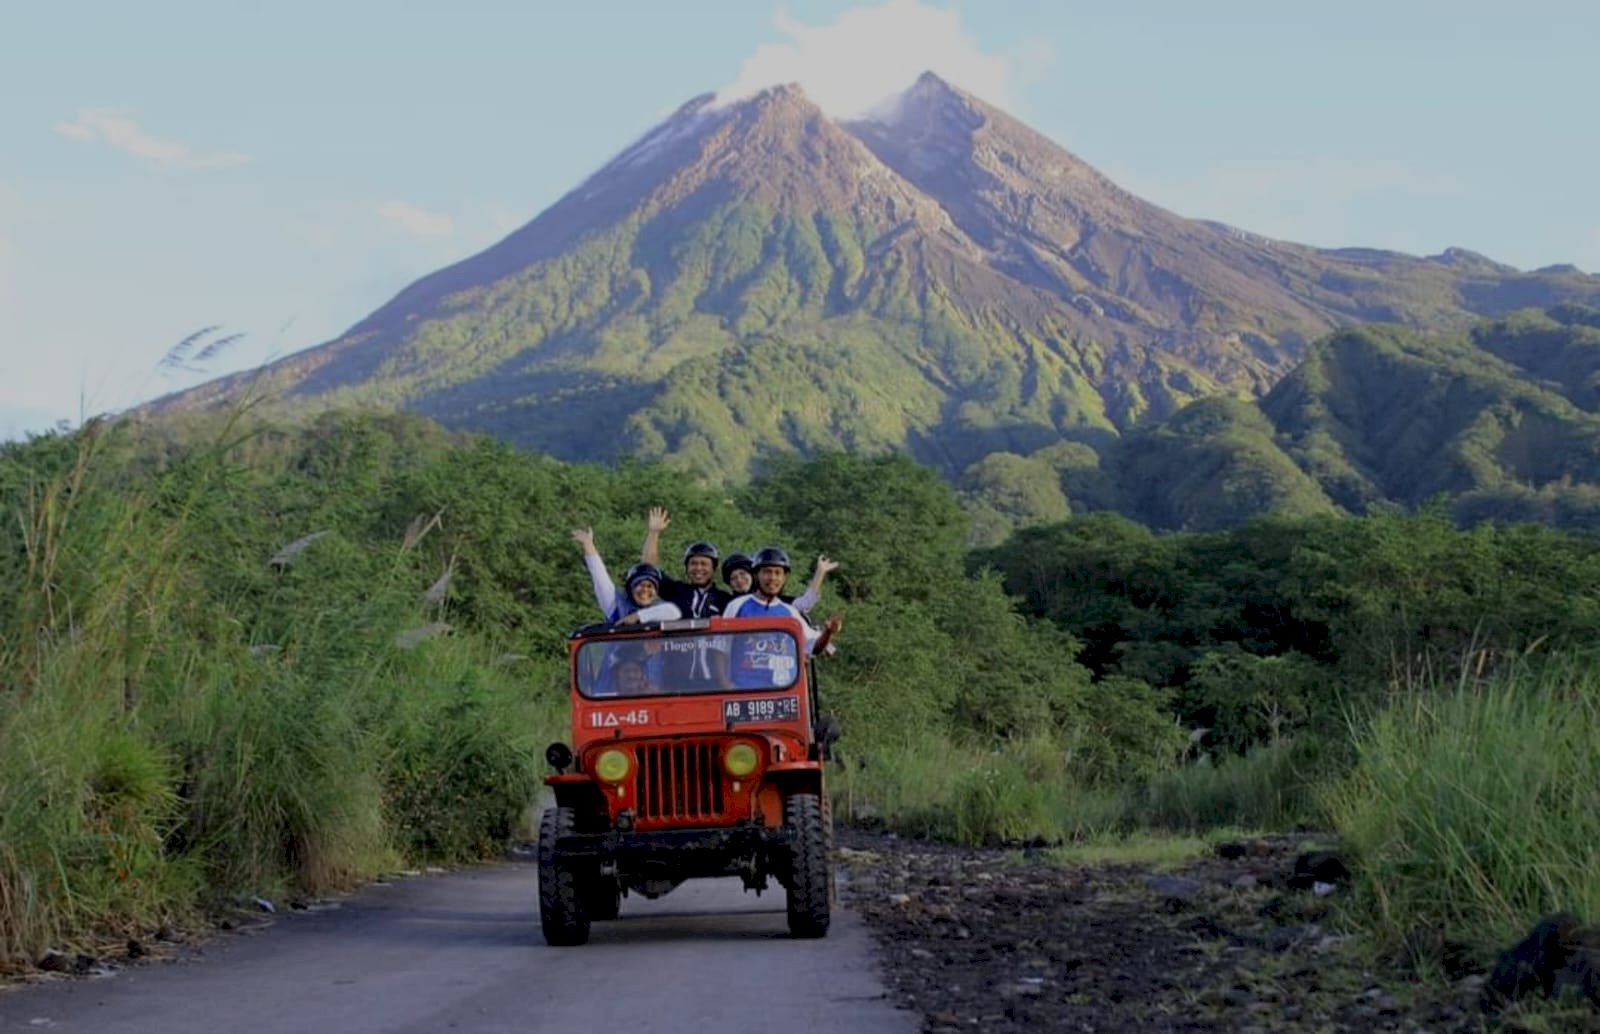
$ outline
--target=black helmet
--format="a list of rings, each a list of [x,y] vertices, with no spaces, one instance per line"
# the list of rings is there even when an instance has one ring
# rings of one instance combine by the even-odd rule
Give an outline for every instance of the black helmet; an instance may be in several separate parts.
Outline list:
[[[777,566],[788,572],[792,569],[788,553],[781,548],[770,546],[761,549],[756,553],[751,565],[753,569],[758,570],[764,567]]]
[[[753,573],[753,567],[751,559],[742,553],[733,553],[723,560],[721,567],[721,574],[725,584],[729,581],[731,573],[737,570],[742,570]]]
[[[654,583],[659,591],[663,579],[660,571],[656,566],[645,563],[634,564],[625,574],[624,583],[630,595],[635,585],[639,582],[648,580]]]
[[[720,553],[714,544],[704,541],[696,541],[686,547],[683,557],[683,562],[686,566],[691,557],[704,556],[709,558],[712,562],[714,568]]]

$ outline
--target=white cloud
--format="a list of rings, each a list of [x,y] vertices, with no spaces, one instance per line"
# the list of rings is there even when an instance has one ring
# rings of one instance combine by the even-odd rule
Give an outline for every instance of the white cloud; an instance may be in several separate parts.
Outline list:
[[[416,237],[435,238],[450,236],[454,230],[452,219],[448,215],[432,212],[403,201],[388,201],[379,206],[378,213],[386,222],[405,233]]]
[[[251,156],[236,152],[198,153],[185,143],[157,138],[148,134],[135,122],[110,108],[81,109],[74,121],[57,123],[54,129],[61,136],[81,142],[100,142],[131,155],[145,159],[162,168],[196,171],[208,171],[244,166],[254,160]]]
[[[732,102],[771,86],[797,82],[820,108],[834,117],[854,117],[907,88],[923,71],[931,71],[955,85],[1008,111],[1013,105],[1012,87],[1017,71],[1010,56],[985,52],[963,28],[957,10],[927,6],[917,0],[886,0],[882,5],[847,9],[828,24],[813,26],[800,22],[780,7],[772,17],[786,41],[761,45],[743,61],[734,82],[719,92],[719,99]],[[1038,44],[1022,56],[1031,65],[1046,59]]]

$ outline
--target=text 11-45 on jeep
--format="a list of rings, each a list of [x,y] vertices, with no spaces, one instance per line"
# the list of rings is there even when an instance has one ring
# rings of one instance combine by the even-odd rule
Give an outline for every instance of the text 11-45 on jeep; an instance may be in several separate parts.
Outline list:
[[[789,618],[733,619],[712,618],[635,626],[589,626],[571,635],[572,744],[552,743],[545,754],[557,773],[545,777],[556,801],[541,817],[538,848],[539,902],[542,930],[550,945],[585,944],[592,921],[615,919],[624,893],[658,898],[688,879],[738,875],[747,890],[761,891],[774,879],[787,890],[787,926],[794,937],[825,937],[833,905],[832,830],[822,771],[837,726],[818,715],[815,675],[799,623]]]

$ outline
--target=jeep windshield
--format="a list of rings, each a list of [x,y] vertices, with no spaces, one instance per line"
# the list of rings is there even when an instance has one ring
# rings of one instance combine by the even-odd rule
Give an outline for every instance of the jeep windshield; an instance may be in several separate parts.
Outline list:
[[[579,647],[576,660],[578,689],[584,696],[594,698],[698,694],[706,692],[785,689],[795,684],[799,673],[799,649],[794,635],[782,630],[762,629],[750,631],[666,635],[661,637],[589,640]]]

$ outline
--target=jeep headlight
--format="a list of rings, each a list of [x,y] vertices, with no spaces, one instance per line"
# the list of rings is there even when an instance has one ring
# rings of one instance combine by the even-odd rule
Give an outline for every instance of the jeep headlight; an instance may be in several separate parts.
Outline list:
[[[631,769],[631,761],[628,754],[621,750],[612,748],[601,751],[595,761],[595,774],[602,780],[612,783],[619,783],[627,777]]]
[[[759,755],[755,748],[747,743],[739,742],[729,747],[724,755],[723,761],[726,771],[733,777],[742,779],[755,771],[759,763]]]

